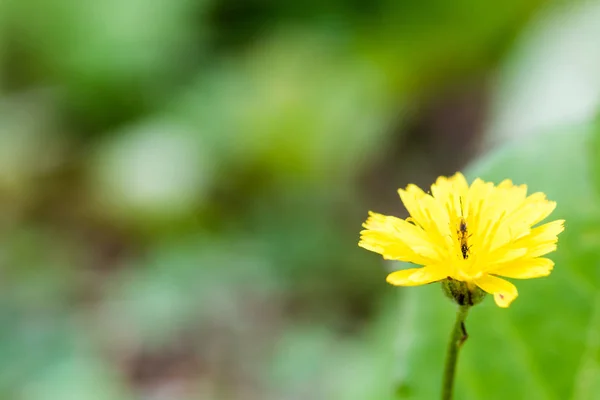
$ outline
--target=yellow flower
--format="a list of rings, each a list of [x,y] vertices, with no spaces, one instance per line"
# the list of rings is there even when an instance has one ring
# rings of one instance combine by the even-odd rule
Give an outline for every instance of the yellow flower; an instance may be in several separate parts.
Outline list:
[[[398,191],[401,199],[411,216],[405,220],[370,212],[361,235],[359,246],[382,255],[384,259],[414,263],[424,267],[396,271],[387,276],[387,282],[399,286],[416,286],[451,278],[465,283],[474,290],[476,286],[493,295],[498,307],[508,307],[518,294],[516,286],[498,276],[519,279],[535,278],[549,275],[555,264],[549,259],[540,257],[557,249],[557,235],[564,230],[564,220],[558,220],[534,227],[554,210],[556,203],[548,200],[543,193],[535,193],[527,196],[527,185],[516,186],[508,179],[497,185],[477,179],[469,186],[461,172],[451,177],[440,177],[431,187],[431,195],[412,184]]]

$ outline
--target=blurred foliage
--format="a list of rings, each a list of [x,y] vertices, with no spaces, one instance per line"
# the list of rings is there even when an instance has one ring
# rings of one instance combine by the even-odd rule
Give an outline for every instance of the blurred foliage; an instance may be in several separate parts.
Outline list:
[[[265,0],[143,0],[7,0],[0,2],[0,339],[0,398],[30,400],[59,399],[380,399],[437,397],[437,376],[452,308],[435,289],[395,291],[384,283],[386,264],[355,245],[366,210],[381,207],[403,214],[393,190],[410,182],[427,184],[436,176],[464,166],[480,141],[500,146],[482,157],[470,172],[498,180],[507,176],[548,193],[568,221],[553,277],[521,285],[521,297],[509,311],[496,310],[487,302],[468,319],[472,338],[465,348],[459,390],[472,398],[521,397],[532,392],[539,398],[593,398],[598,366],[596,275],[594,268],[597,219],[595,184],[597,157],[590,155],[597,101],[597,4],[590,2],[548,7],[542,0],[511,0],[497,4],[473,1],[276,2]],[[536,134],[551,130],[563,133],[550,139]]]

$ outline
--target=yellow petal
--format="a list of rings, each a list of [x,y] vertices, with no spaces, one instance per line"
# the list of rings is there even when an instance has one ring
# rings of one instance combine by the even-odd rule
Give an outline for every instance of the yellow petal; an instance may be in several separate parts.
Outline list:
[[[421,189],[415,185],[411,184],[404,189],[398,189],[398,193],[405,207],[415,222],[426,230],[429,227],[431,223],[424,212],[421,202],[421,200],[428,195]]]
[[[548,240],[555,237],[559,234],[564,231],[564,225],[565,219],[557,220],[539,226],[531,230],[531,236],[535,236],[537,240],[543,241]]]
[[[443,269],[430,266],[419,268],[415,268],[396,271],[388,275],[386,279],[388,283],[397,286],[413,286],[422,285],[441,280],[447,278],[447,273]]]
[[[512,226],[515,233],[520,229],[527,229],[545,219],[556,207],[556,202],[547,200],[545,194],[538,192],[527,197],[511,214],[507,216],[505,223]]]
[[[504,179],[497,187],[500,189],[509,189],[513,187],[514,185],[511,179]]]
[[[459,171],[456,174],[448,178],[443,176],[438,178],[435,183],[431,187],[431,191],[432,195],[446,211],[451,218],[449,219],[452,220],[458,216],[462,216],[466,217],[468,195],[467,197],[468,184],[464,176]]]
[[[557,244],[555,243],[546,243],[527,249],[527,257],[534,258],[532,257],[537,257],[548,254],[548,253],[553,252],[557,249]]]
[[[528,249],[524,248],[519,248],[513,249],[510,248],[506,249],[500,249],[490,254],[490,259],[494,260],[495,263],[506,263],[517,259],[522,258],[528,253]]]
[[[515,231],[528,233],[530,226],[520,224],[516,226],[512,224],[506,223],[507,217],[514,213],[517,208],[521,206],[526,197],[527,185],[513,186],[511,181],[505,179],[491,195],[486,202],[486,206],[481,211],[482,214],[479,234],[484,238],[482,242],[486,244],[486,249],[491,252],[505,245],[516,238]]]
[[[424,265],[432,261],[419,255],[411,248],[399,241],[394,237],[385,233],[369,231],[363,231],[358,245],[365,249],[382,255],[385,260],[395,260],[409,262]]]
[[[494,300],[499,307],[506,308],[510,305],[513,300],[518,296],[518,292],[515,286],[511,283],[503,279],[490,275],[486,275],[474,281],[476,285],[486,292],[494,295]]]
[[[406,189],[399,189],[398,192],[403,203],[410,215],[412,220],[426,232],[432,242],[440,246],[446,246],[449,240],[451,241],[450,221],[448,213],[439,202],[434,199],[431,195],[427,194],[415,185],[409,184]]]
[[[545,243],[553,243],[557,241],[557,237],[564,229],[564,220],[557,220],[539,226],[531,230],[528,234],[521,237],[515,242],[515,246],[523,245],[524,246],[531,247]]]
[[[519,279],[525,279],[541,277],[549,275],[553,269],[554,263],[552,260],[545,258],[533,258],[535,259],[519,260],[512,263],[509,263],[491,271],[493,274],[505,277]]]
[[[468,211],[470,228],[472,232],[476,234],[475,236],[479,236],[483,237],[483,230],[487,223],[487,219],[485,214],[486,206],[489,202],[490,194],[493,193],[494,188],[493,184],[485,182],[478,178],[473,181],[467,192],[468,202]]]
[[[429,239],[423,229],[397,217],[387,216],[372,212],[369,212],[369,217],[363,225],[366,229],[361,232],[361,238],[359,246],[371,251],[381,254],[387,259],[392,259],[411,262],[422,265],[429,264],[436,262],[440,257],[435,245]]]
[[[530,259],[547,254],[556,250],[558,238],[557,235],[564,230],[564,220],[556,220],[537,227],[532,229],[522,237],[499,248],[493,250],[490,254],[490,258],[494,264],[507,264],[510,262],[520,262],[520,259]],[[488,272],[496,268],[490,263]]]

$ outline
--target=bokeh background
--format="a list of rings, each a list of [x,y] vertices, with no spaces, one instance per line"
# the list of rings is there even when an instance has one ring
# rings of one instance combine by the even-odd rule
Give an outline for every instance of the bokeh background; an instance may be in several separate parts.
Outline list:
[[[411,182],[427,187],[437,176],[458,171],[496,181],[507,178],[545,192],[560,204],[554,216],[567,218],[552,277],[518,283],[521,295],[509,310],[498,309],[489,298],[471,313],[468,323],[470,338],[461,354],[457,399],[600,399],[600,143],[596,118],[600,100],[600,1],[507,0],[502,2],[373,0],[281,2],[266,0],[0,0],[0,400],[295,400],[378,400],[438,398],[445,344],[455,309],[436,286],[396,289],[385,284],[386,271],[403,267],[357,247],[360,226],[369,210],[406,216],[395,190]]]

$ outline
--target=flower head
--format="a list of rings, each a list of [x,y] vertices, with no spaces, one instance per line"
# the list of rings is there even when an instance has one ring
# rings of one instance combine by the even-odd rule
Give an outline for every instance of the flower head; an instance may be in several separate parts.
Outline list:
[[[410,215],[406,220],[370,212],[361,235],[359,246],[382,255],[386,259],[414,263],[423,267],[400,270],[386,276],[389,283],[399,286],[416,286],[449,279],[464,282],[471,288],[477,287],[494,296],[495,301],[499,307],[508,307],[518,294],[516,286],[501,277],[520,279],[536,278],[549,275],[554,265],[552,260],[540,257],[557,249],[557,235],[564,230],[564,220],[558,220],[534,227],[554,210],[556,203],[548,200],[544,194],[539,192],[527,196],[527,185],[516,186],[508,179],[497,185],[477,179],[469,186],[464,176],[460,172],[451,177],[440,177],[431,187],[431,195],[412,184],[398,191],[401,199]]]

